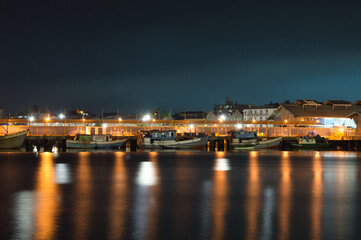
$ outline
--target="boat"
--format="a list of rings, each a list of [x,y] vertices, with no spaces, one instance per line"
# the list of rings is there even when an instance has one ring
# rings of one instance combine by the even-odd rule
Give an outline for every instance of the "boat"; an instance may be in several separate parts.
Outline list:
[[[66,140],[66,145],[67,149],[119,149],[127,140],[128,139],[117,140],[113,140],[112,135],[106,134],[108,135],[92,135],[80,134],[76,134],[74,138],[74,140]]]
[[[23,144],[25,140],[27,133],[28,135],[29,130],[25,130],[17,133],[11,134],[7,134],[3,136],[0,136],[0,149],[13,149],[20,148]]]
[[[242,150],[263,149],[278,149],[279,146],[281,141],[282,141],[282,137],[279,137],[271,139],[260,140],[257,136],[257,132],[253,131],[238,131],[233,134],[232,142],[231,144],[233,149]]]
[[[209,138],[208,136],[196,137],[189,137],[177,138],[176,130],[171,130],[169,131],[151,131],[141,132],[141,133],[138,139],[138,144],[141,148],[150,149],[205,149]]]
[[[314,138],[299,138],[297,143],[291,143],[292,148],[295,149],[330,149],[330,145],[332,144],[325,142],[319,142]]]

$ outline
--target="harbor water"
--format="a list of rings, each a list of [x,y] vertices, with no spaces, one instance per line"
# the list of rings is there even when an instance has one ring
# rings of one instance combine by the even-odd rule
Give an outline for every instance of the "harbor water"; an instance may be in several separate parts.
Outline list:
[[[361,154],[357,152],[325,151],[299,151],[295,152],[279,151],[224,152],[186,151],[165,151],[163,152],[79,152],[57,153],[0,153],[0,239],[182,239],[361,239],[361,229],[358,225],[361,221],[361,162]]]

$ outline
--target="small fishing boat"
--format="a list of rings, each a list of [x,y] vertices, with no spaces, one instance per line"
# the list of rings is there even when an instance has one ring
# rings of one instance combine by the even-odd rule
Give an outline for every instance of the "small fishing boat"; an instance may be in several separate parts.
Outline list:
[[[297,143],[291,143],[292,148],[295,149],[330,149],[330,143],[324,142],[317,142],[315,138],[299,138]]]
[[[138,144],[141,148],[152,149],[204,149],[206,146],[209,138],[208,136],[196,137],[189,137],[177,138],[176,130],[171,130],[169,131],[154,131],[142,132],[138,139]]]
[[[94,135],[76,134],[74,140],[68,140],[66,141],[66,145],[67,149],[118,149],[128,140],[126,139],[118,140],[114,140],[112,139],[112,135]]]
[[[20,148],[24,142],[27,134],[28,134],[29,130],[25,130],[17,133],[4,135],[5,136],[0,136],[0,149],[11,149]]]
[[[260,140],[257,136],[257,132],[252,131],[246,132],[248,131],[241,131],[233,133],[234,137],[232,139],[232,148],[235,149],[242,150],[263,149],[278,149],[279,146],[281,141],[282,141],[282,137],[279,137],[271,139]]]

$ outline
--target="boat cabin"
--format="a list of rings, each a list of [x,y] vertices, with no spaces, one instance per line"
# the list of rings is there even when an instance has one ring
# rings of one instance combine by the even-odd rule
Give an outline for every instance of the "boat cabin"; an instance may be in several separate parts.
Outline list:
[[[299,144],[316,144],[316,140],[313,138],[301,138],[298,140]]]
[[[163,140],[175,140],[177,135],[177,134],[176,130],[170,130],[168,131],[155,131],[143,132],[143,136],[146,138],[152,138],[150,139],[160,141]]]
[[[112,141],[112,136],[110,134],[104,135],[92,135],[80,134],[76,134],[74,140],[80,141],[83,142],[88,142],[92,141],[95,142],[101,142]]]
[[[235,136],[234,136],[235,138],[244,139],[252,139],[257,138],[257,132],[253,131],[237,131],[236,133],[235,131]]]

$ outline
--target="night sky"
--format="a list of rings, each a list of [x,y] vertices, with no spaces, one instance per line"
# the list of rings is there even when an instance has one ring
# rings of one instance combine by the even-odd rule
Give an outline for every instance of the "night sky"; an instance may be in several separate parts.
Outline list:
[[[243,104],[262,104],[287,100],[312,99],[323,101],[329,99],[342,99],[354,101],[361,98],[361,6],[355,2],[339,1],[335,3],[328,1],[249,1],[187,0],[177,1],[123,0],[111,2],[103,1],[25,1],[3,0],[0,4],[0,75],[1,83],[0,108],[21,110],[35,104],[53,109],[69,109],[79,107],[99,112],[103,106],[105,111],[136,112],[158,107],[175,110],[211,110],[214,104],[224,103],[226,95]]]

